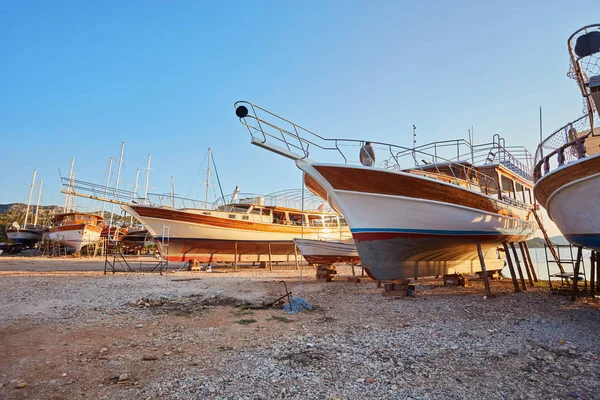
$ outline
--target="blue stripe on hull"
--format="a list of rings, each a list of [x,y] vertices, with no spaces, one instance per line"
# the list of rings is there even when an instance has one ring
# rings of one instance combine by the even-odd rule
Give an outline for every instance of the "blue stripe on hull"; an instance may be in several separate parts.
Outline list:
[[[442,235],[497,235],[500,233],[496,231],[488,231],[466,230],[436,230],[414,229],[381,228],[356,228],[351,230],[352,233],[375,233],[373,232],[382,233],[406,233],[419,234]]]

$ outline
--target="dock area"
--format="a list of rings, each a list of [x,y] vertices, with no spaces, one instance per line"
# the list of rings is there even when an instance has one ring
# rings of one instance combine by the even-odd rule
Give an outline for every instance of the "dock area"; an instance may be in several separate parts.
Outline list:
[[[514,293],[512,280],[492,281],[495,298],[484,298],[483,280],[471,276],[466,287],[444,287],[442,279],[417,279],[414,297],[392,298],[383,296],[375,281],[363,278],[359,284],[347,280],[352,274],[350,266],[338,266],[334,282],[317,282],[314,267],[303,267],[302,283],[294,266],[267,269],[243,268],[233,274],[233,268],[213,268],[213,272],[121,273],[103,275],[104,260],[1,257],[0,268],[0,399],[89,397],[100,399],[297,398],[350,399],[369,398],[414,399],[470,399],[493,398],[516,399],[595,399],[600,392],[599,302],[587,296],[572,303],[567,296],[553,294],[543,282],[523,293]],[[285,295],[282,280],[294,296],[302,296],[314,309],[291,315],[282,312],[283,303],[270,308],[256,307]]]

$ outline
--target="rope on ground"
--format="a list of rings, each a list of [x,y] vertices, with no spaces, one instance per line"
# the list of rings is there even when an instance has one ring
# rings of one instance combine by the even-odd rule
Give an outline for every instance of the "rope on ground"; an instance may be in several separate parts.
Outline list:
[[[312,306],[305,301],[302,297],[292,297],[290,301],[291,305],[287,304],[283,307],[283,311],[288,314],[295,314],[303,310],[303,309],[312,310]]]

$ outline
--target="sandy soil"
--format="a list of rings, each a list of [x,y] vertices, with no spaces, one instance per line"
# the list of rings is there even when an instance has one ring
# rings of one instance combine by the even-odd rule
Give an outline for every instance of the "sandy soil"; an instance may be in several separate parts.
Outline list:
[[[116,399],[149,398],[233,398],[237,399],[280,398],[423,398],[553,398],[600,399],[599,348],[600,316],[597,299],[584,298],[573,304],[566,297],[553,294],[543,285],[515,295],[509,280],[492,282],[495,299],[484,299],[482,282],[472,279],[466,288],[446,288],[439,279],[418,280],[415,298],[384,298],[374,282],[366,278],[360,283],[348,283],[349,267],[338,267],[338,280],[328,283],[314,281],[314,268],[304,267],[302,284],[295,268],[278,267],[275,271],[247,267],[236,273],[230,268],[215,269],[213,273],[200,272],[154,273],[122,273],[103,275],[104,262],[96,260],[51,259],[0,257],[0,399],[70,399],[82,397]],[[281,305],[268,309],[244,309],[240,304],[255,305],[278,298],[285,292],[281,280],[285,280],[294,297],[301,294],[315,309],[290,316],[282,312]]]

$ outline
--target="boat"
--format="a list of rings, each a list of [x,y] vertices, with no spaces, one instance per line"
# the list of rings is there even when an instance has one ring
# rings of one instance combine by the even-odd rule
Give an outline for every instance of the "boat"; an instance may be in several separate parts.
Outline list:
[[[52,217],[48,235],[48,239],[66,246],[70,252],[80,252],[83,247],[97,243],[100,239],[101,234],[103,227],[103,218],[98,215],[86,213],[72,212],[65,212]]]
[[[533,217],[532,172],[533,158],[526,149],[518,146],[507,147],[504,140],[496,134],[492,143],[474,145],[463,139],[438,142],[410,148],[379,142],[371,142],[379,154],[387,154],[383,160],[376,160],[373,166],[361,165],[357,160],[367,142],[353,139],[328,139],[252,103],[244,101],[235,103],[236,115],[248,129],[253,144],[290,159],[304,172],[304,180],[308,189],[325,200],[346,219],[356,244],[362,265],[372,278],[380,280],[462,273],[474,273],[482,270],[478,254],[480,249],[488,271],[502,269],[503,263],[495,250],[504,243],[521,242],[531,237],[537,227]],[[327,158],[327,163],[315,161],[316,157]]]
[[[125,236],[121,239],[124,249],[125,253],[134,253],[143,250],[148,242],[150,242],[153,240],[147,229],[143,228],[138,228],[130,227]]]
[[[360,263],[360,258],[355,244],[352,238],[342,241],[318,240],[299,238],[295,238],[294,241],[301,254],[309,264],[323,264],[346,263],[355,264]]]
[[[29,215],[32,197],[35,185],[37,170],[34,170],[32,181],[30,188],[27,206],[22,227],[17,221],[6,227],[6,231],[7,237],[11,240],[14,245],[26,247],[33,247],[42,237],[42,226],[38,224],[39,209],[40,205],[43,181],[42,179],[40,183],[38,195],[38,200],[35,214],[33,224],[28,224]]]
[[[600,196],[600,133],[595,123],[600,102],[600,24],[587,26],[575,32],[568,40],[568,46],[571,63],[571,68],[568,75],[576,80],[583,96],[586,110],[585,114],[559,128],[540,143],[536,152],[534,173],[535,181],[534,193],[537,200],[547,211],[549,216],[555,223],[565,238],[572,244],[600,251],[600,208],[597,201]]]
[[[293,238],[302,237],[309,239],[339,239],[341,234],[349,235],[349,230],[343,218],[335,212],[324,210],[322,199],[317,207],[308,199],[303,210],[297,191],[283,191],[264,196],[253,194],[240,195],[236,190],[234,194],[220,198],[212,205],[197,201],[168,195],[169,204],[123,204],[122,208],[145,226],[153,237],[163,258],[170,261],[229,262],[240,262],[293,261],[297,253]],[[181,208],[176,208],[174,204],[181,204]]]

